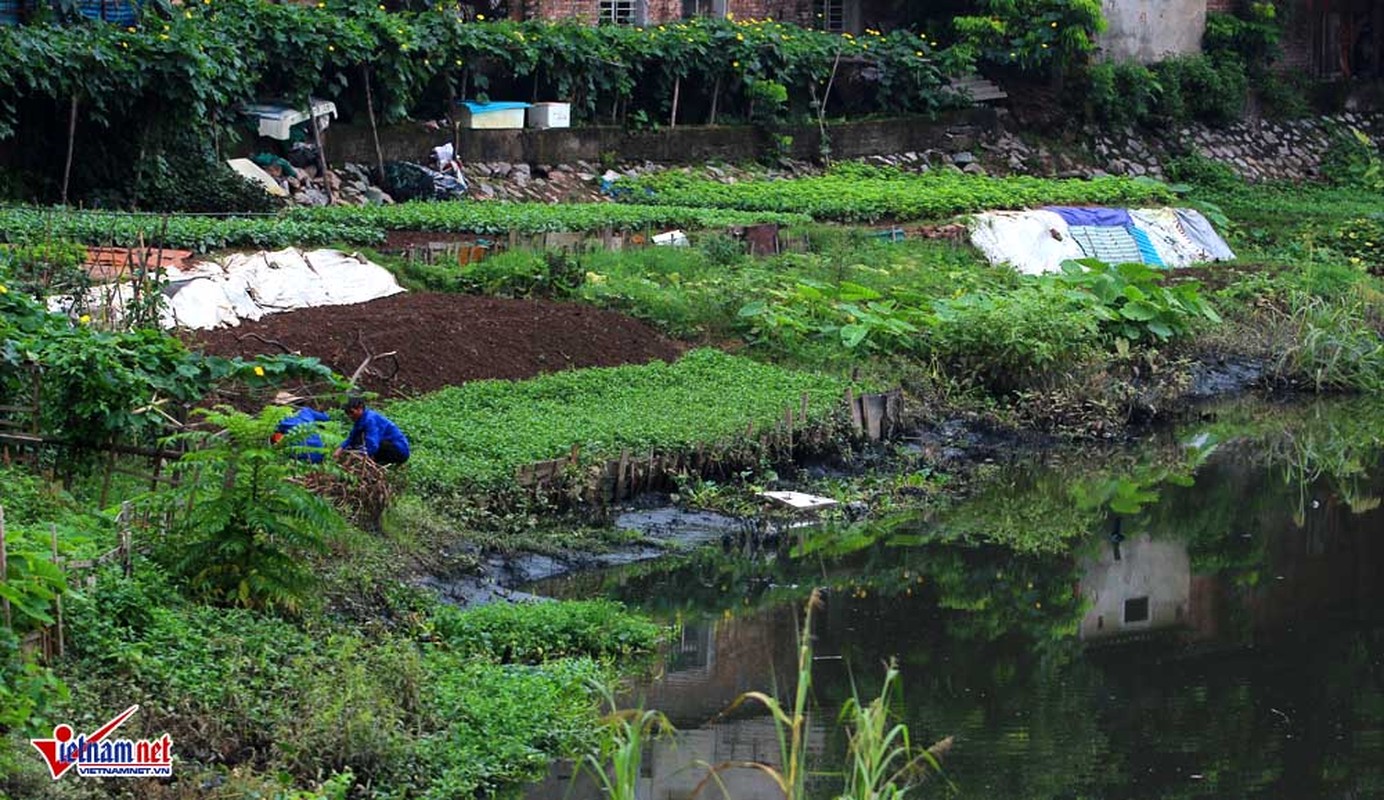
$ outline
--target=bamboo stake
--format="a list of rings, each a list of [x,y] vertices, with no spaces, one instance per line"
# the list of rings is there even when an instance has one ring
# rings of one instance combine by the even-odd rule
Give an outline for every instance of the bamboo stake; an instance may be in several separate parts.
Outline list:
[[[57,638],[56,654],[60,657],[63,653],[65,648],[63,625],[63,613],[62,592],[56,594],[55,602]],[[58,533],[55,523],[50,523],[50,532],[53,560],[55,564],[59,563]]]
[[[317,153],[317,159],[320,176],[329,206],[334,203],[334,197],[327,176],[327,164],[322,137],[317,124],[317,116],[311,96],[307,101],[309,106],[310,128]]]
[[[715,126],[717,117],[722,78],[718,75],[715,82],[713,90],[711,107],[708,124]]]
[[[4,512],[3,506],[0,506],[0,579],[8,580],[7,553],[7,547],[5,537]],[[10,603],[7,598],[0,598],[0,616],[3,616],[4,622],[7,628],[12,628],[12,621]]]
[[[676,128],[678,111],[680,99],[680,90],[681,78],[679,75],[675,80],[674,91],[670,124],[670,128]]]
[[[67,151],[61,193],[60,205],[64,206],[68,205],[70,179],[74,156],[75,134],[78,110],[78,98],[74,93],[70,104]]]
[[[377,125],[377,120],[374,105],[369,66],[363,64],[362,69],[367,105],[368,119],[370,126],[376,158],[376,182],[383,185],[385,179],[384,170],[384,162]]]

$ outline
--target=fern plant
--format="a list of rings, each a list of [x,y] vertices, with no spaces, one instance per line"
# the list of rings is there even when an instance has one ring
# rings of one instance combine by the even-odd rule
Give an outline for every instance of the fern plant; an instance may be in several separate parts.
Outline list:
[[[255,417],[223,407],[203,412],[212,429],[193,431],[177,436],[193,446],[175,467],[179,482],[148,497],[154,507],[170,516],[168,547],[163,548],[163,561],[182,580],[189,595],[218,604],[296,612],[316,581],[305,557],[325,549],[327,537],[340,530],[344,523],[330,503],[310,491],[294,479],[312,467],[271,446],[270,438],[286,409],[271,406]]]

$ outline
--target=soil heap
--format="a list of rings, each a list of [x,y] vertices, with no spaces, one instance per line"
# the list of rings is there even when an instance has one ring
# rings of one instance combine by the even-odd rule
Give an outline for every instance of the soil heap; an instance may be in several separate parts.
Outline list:
[[[539,300],[518,300],[450,294],[400,294],[358,305],[321,307],[276,314],[234,328],[188,333],[189,347],[215,355],[250,357],[261,354],[295,353],[316,358],[348,377],[373,353],[370,369],[359,380],[361,387],[388,397],[411,396],[478,379],[522,379],[565,369],[676,360],[686,348],[642,322],[622,314],[578,304]]]

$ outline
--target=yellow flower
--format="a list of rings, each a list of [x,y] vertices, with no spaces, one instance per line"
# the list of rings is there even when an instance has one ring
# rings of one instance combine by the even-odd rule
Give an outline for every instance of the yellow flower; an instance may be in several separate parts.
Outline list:
[[[329,52],[334,52],[335,50],[334,45],[329,44],[327,48]]]
[[[400,47],[401,52],[405,52],[409,49],[407,44],[401,44]]]
[[[485,16],[482,14],[477,14],[476,20],[480,21],[485,21]]]
[[[915,56],[919,57],[923,57],[924,55],[923,51],[915,51]]]
[[[132,27],[127,27],[127,32],[133,33],[137,30],[135,27],[131,26]]]
[[[1050,23],[1050,27],[1055,28],[1059,27],[1058,26],[1058,22],[1054,21]]]
[[[386,10],[384,4],[383,6],[382,4],[378,6],[378,9],[382,11]]]
[[[169,35],[165,34],[160,34],[159,37],[160,40],[167,40],[170,38]]]
[[[732,67],[735,68],[739,68],[741,63],[737,60],[736,60],[732,62]]]
[[[602,284],[606,282],[607,276],[595,272],[589,271],[585,274],[586,281],[591,284],[596,285]]]
[[[265,374],[264,368],[261,366],[255,366],[253,371],[256,376],[263,377]]]
[[[86,325],[90,323],[91,319],[90,315],[84,314],[79,317],[79,323],[82,325]]]
[[[734,21],[735,17],[734,13],[731,10],[726,12],[725,19]]]
[[[737,41],[744,41],[744,37],[742,33],[737,33],[736,36]]]
[[[8,291],[7,287],[2,284],[0,284],[0,295],[6,294],[9,292]]]
[[[325,3],[323,2],[318,2],[316,6],[316,7],[320,9],[325,8]]]

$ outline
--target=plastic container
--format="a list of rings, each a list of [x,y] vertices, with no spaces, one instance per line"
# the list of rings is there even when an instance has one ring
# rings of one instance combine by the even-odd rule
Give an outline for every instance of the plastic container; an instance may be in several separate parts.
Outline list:
[[[468,129],[520,129],[524,128],[525,112],[531,104],[520,102],[503,102],[479,103],[472,101],[462,101],[459,110],[459,120],[461,127]]]
[[[535,129],[560,128],[569,128],[571,115],[570,103],[562,102],[541,102],[534,105],[527,110],[528,127]]]
[[[133,0],[78,0],[78,12],[85,17],[122,26],[132,26],[137,23],[139,16],[140,3]]]

